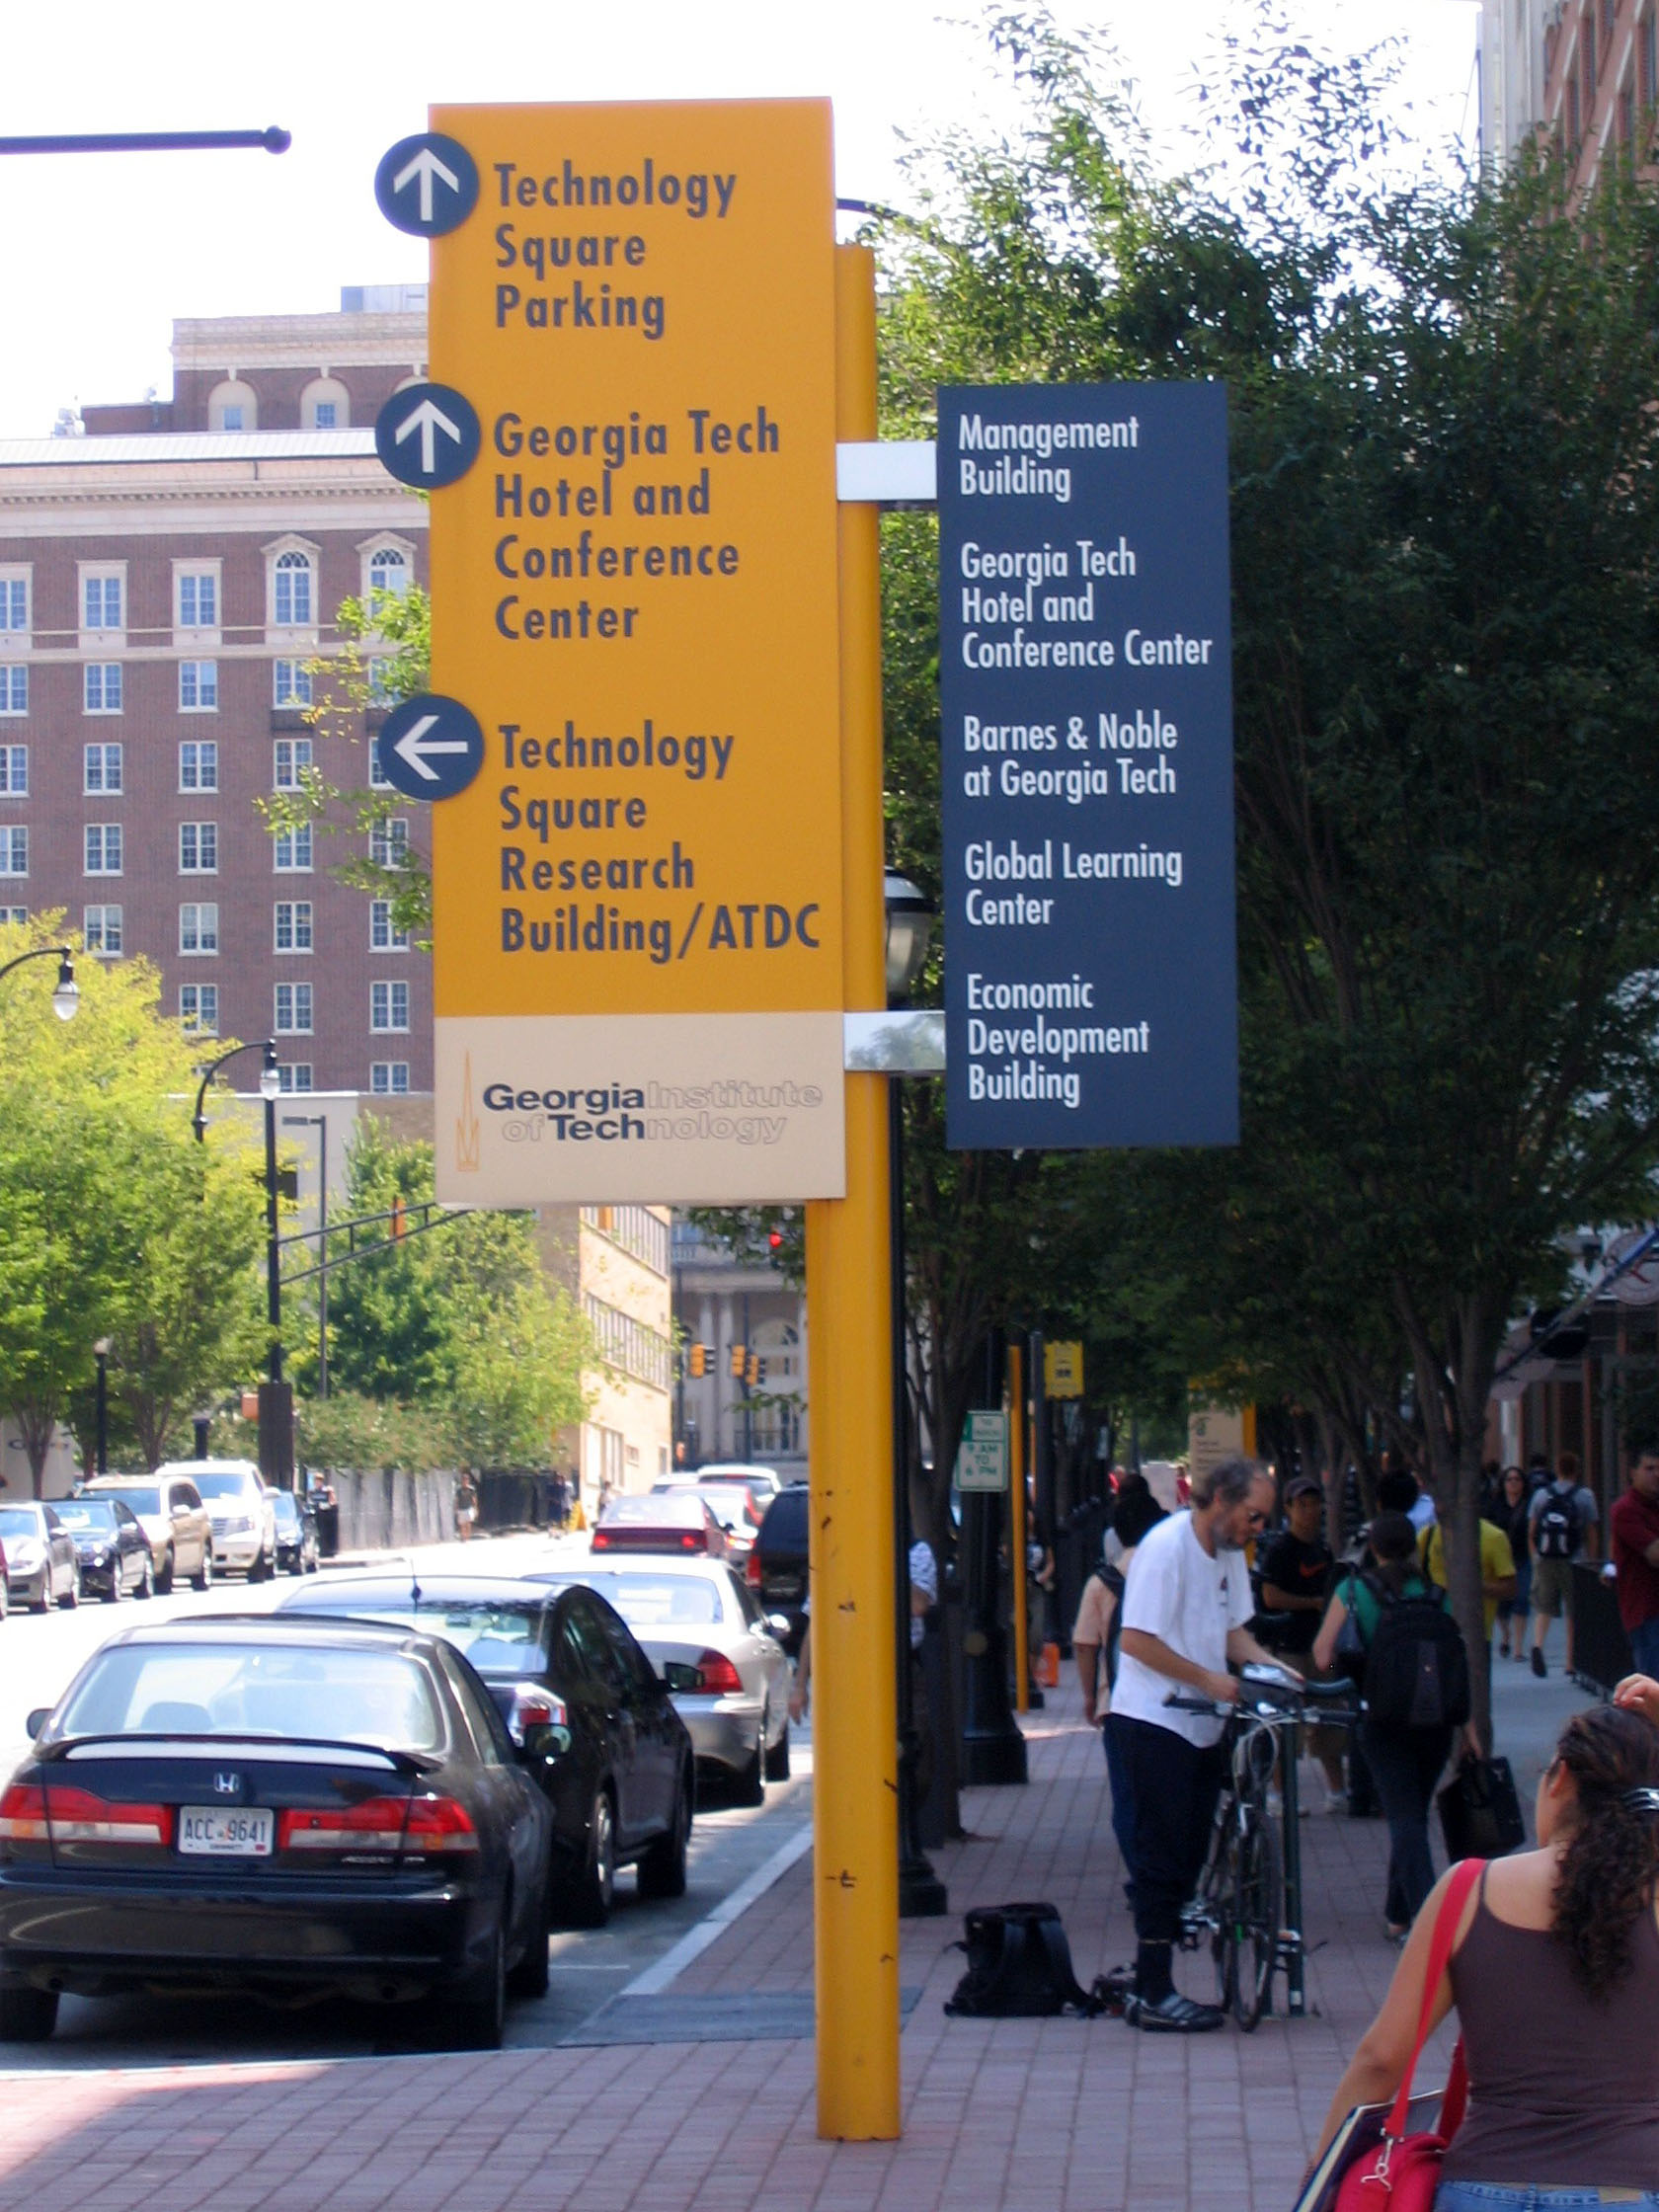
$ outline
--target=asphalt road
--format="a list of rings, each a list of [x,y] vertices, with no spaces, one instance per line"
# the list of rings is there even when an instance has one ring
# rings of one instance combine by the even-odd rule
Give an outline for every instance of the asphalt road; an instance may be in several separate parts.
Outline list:
[[[748,1809],[700,1802],[692,1831],[687,1895],[672,1902],[639,1899],[631,1870],[619,1876],[615,1912],[606,1930],[552,1934],[552,1979],[545,1999],[510,2005],[506,2041],[510,2047],[551,2047],[578,2031],[601,2007],[653,1967],[804,1830],[810,1820],[811,1740],[795,1736],[792,1780],[768,1786],[765,1806]],[[64,1998],[55,2035],[46,2046],[0,2046],[0,2072],[351,2057],[407,2046],[407,2025],[387,2012],[331,2000],[282,2011],[248,1999],[199,1996],[176,1999],[147,1995],[98,2001]],[[269,1611],[289,1584],[287,1577],[250,1588],[239,1577],[203,1594],[186,1590],[146,1603],[91,1604],[41,1617],[13,1613],[0,1625],[0,1773],[7,1776],[28,1751],[27,1714],[56,1701],[82,1663],[117,1629],[142,1619]],[[512,1573],[536,1562],[585,1557],[586,1540],[533,1537],[490,1540],[420,1550],[419,1566],[429,1574],[440,1566]]]

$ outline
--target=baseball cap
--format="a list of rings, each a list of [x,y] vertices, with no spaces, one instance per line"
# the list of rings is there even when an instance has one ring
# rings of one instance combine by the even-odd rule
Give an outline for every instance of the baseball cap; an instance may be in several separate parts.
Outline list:
[[[1286,1505],[1302,1496],[1310,1495],[1323,1498],[1323,1487],[1315,1477],[1304,1474],[1293,1478],[1286,1488],[1284,1495]]]

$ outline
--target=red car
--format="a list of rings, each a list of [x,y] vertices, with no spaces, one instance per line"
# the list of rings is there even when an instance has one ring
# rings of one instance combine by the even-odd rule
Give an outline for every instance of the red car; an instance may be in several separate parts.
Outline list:
[[[610,1552],[727,1555],[726,1533],[706,1500],[693,1489],[661,1493],[615,1496],[602,1509],[590,1545],[594,1554]]]

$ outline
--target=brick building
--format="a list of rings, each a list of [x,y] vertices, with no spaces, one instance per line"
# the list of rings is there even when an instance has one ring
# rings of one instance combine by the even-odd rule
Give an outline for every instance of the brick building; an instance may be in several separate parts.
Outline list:
[[[1651,157],[1650,141],[1659,94],[1659,0],[1482,0],[1480,45],[1482,148],[1489,161],[1511,159],[1528,135],[1541,127],[1571,168],[1575,190],[1589,190],[1613,151],[1633,148],[1644,165]]]
[[[320,734],[305,724],[314,660],[338,641],[332,617],[343,597],[401,588],[425,574],[425,507],[383,472],[373,452],[372,420],[383,399],[424,370],[425,298],[398,288],[352,295],[340,314],[178,322],[174,399],[86,409],[81,434],[0,443],[0,913],[62,908],[90,954],[149,957],[164,975],[164,1003],[200,1032],[246,1039],[276,1034],[289,1088],[376,1093],[431,1088],[431,964],[392,932],[388,911],[332,878],[352,839],[302,832],[273,840],[256,803],[313,765],[345,788],[376,781],[368,730]],[[424,842],[420,808],[390,794],[379,849]]]

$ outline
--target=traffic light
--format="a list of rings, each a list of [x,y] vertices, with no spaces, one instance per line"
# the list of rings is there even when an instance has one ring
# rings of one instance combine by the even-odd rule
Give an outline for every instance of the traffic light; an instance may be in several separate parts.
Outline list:
[[[747,1359],[744,1379],[749,1385],[753,1386],[764,1382],[766,1369],[765,1360],[757,1352],[749,1351]]]
[[[784,1240],[782,1232],[774,1227],[768,1234],[768,1243],[771,1254],[775,1255],[780,1251]]]
[[[735,1343],[730,1347],[729,1364],[729,1372],[732,1379],[740,1382],[745,1380],[747,1364],[747,1347],[740,1343]]]
[[[407,1211],[405,1201],[401,1194],[394,1196],[390,1213],[390,1236],[393,1241],[402,1241],[407,1233]]]
[[[710,1347],[696,1341],[687,1347],[686,1373],[690,1379],[702,1379],[708,1372],[710,1361]]]

